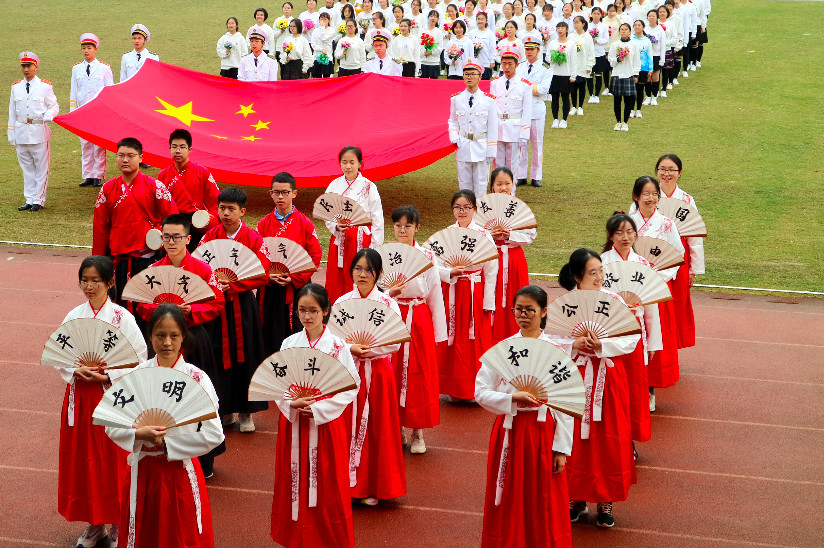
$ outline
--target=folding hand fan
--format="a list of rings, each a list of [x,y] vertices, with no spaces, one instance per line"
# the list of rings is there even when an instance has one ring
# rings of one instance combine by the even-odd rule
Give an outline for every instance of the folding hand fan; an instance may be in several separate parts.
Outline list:
[[[578,418],[582,417],[585,406],[585,387],[577,366],[564,351],[553,344],[544,340],[528,338],[515,338],[499,342],[479,358],[483,363],[494,370],[516,390],[528,392],[549,407]]]
[[[41,357],[41,364],[59,368],[86,367],[108,369],[117,369],[135,367],[139,362],[139,357],[125,335],[117,328],[103,320],[92,318],[82,318],[69,321],[63,324],[49,337]]]
[[[231,282],[267,276],[260,261],[255,252],[244,245],[229,239],[217,239],[201,244],[192,255],[210,265],[219,280],[225,282]]]
[[[499,254],[495,245],[489,237],[475,230],[456,226],[452,226],[435,233],[423,244],[435,254],[437,263],[444,268],[467,267],[498,259]]]
[[[289,239],[280,237],[265,237],[264,240],[268,250],[268,256],[271,263],[269,273],[285,275],[317,271],[317,267],[307,251],[297,243]]]
[[[356,381],[347,368],[337,359],[317,349],[305,348],[289,348],[273,354],[267,358],[259,365],[252,378],[249,389],[249,401],[284,400],[289,400],[307,397],[319,398],[358,388]]]
[[[329,221],[340,223],[347,220],[351,226],[371,225],[372,221],[370,217],[360,204],[356,200],[334,193],[325,193],[318,197],[314,203],[313,216],[317,219],[324,221]]]
[[[649,236],[637,236],[633,248],[637,253],[649,261],[657,271],[663,270],[679,266],[685,263],[683,255],[670,243],[662,239]]]
[[[671,219],[675,223],[681,237],[707,237],[707,228],[703,219],[696,209],[694,204],[689,204],[679,199],[662,196],[659,200],[657,207],[661,214]]]
[[[600,339],[641,333],[641,327],[631,310],[617,299],[601,291],[587,290],[569,291],[562,295],[549,304],[548,309],[546,332],[575,337],[583,336],[589,330]]]
[[[133,371],[122,377],[110,388],[104,394],[93,414],[93,424],[118,428],[139,428],[145,426],[161,426],[170,428],[212,419],[217,416],[217,409],[206,391],[195,379],[180,371],[165,367],[147,367]]]
[[[402,285],[434,266],[431,260],[419,249],[409,245],[394,242],[384,244],[375,248],[381,255],[383,263],[383,274],[378,282],[379,286],[386,289]]]
[[[384,304],[373,300],[365,299],[352,299],[337,303],[332,307],[330,320],[328,326],[332,333],[352,344],[361,344],[371,348],[401,343],[410,341],[411,337],[400,315]]]
[[[123,291],[123,299],[139,303],[156,304],[168,303],[179,304],[192,304],[214,299],[215,295],[212,288],[197,275],[180,268],[169,265],[147,267],[128,281]]]
[[[503,228],[509,231],[533,228],[538,227],[536,219],[530,207],[524,202],[516,197],[505,194],[495,193],[487,194],[478,200],[478,208],[473,220],[486,229],[491,231],[497,228]]]
[[[618,261],[603,265],[605,276],[603,287],[621,296],[628,305],[646,305],[673,300],[668,286],[654,269],[642,263],[631,261]]]

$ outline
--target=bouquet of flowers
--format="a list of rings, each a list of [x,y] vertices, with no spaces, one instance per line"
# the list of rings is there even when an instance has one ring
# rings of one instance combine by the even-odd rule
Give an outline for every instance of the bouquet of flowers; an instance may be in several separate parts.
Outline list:
[[[303,32],[309,32],[315,28],[315,24],[313,20],[309,18],[307,18],[303,23]]]
[[[343,41],[338,44],[338,47],[342,48],[344,52],[344,55],[349,51],[347,50],[351,47],[351,43],[347,41]]]
[[[293,51],[294,47],[294,46],[293,42],[287,42],[289,43],[284,43],[282,47],[284,52],[288,55],[289,54]]]
[[[233,43],[230,41],[228,40],[223,43],[223,47],[227,50],[232,50],[233,48]]]
[[[465,7],[461,7],[460,6],[459,11],[462,15],[465,14]]]
[[[577,52],[581,52],[582,50],[582,44],[580,43],[576,43],[576,50]]]
[[[401,30],[400,27],[395,27],[392,31],[392,35],[394,36],[398,36],[401,34]]]
[[[346,24],[344,23],[340,24],[339,24],[337,28],[337,32],[342,36],[345,36],[347,32],[346,29]]]
[[[402,6],[404,2],[402,1],[404,0],[393,0],[392,2],[392,6]]]
[[[647,35],[647,36],[652,44],[658,44],[658,40],[655,36],[650,34],[651,35]]]
[[[623,61],[623,59],[629,55],[629,48],[625,46],[620,46],[616,51],[616,55],[618,63],[619,62]]]
[[[497,40],[502,40],[506,35],[504,28],[496,28],[495,34]]]
[[[483,47],[483,43],[481,42],[473,42],[473,44],[474,54],[476,58],[481,51],[482,51]]]
[[[366,32],[370,26],[372,20],[368,19],[361,19],[358,23],[361,28],[364,32]]]
[[[542,38],[545,43],[550,41],[552,36],[550,27],[540,27],[539,30],[541,34]]]
[[[362,4],[359,4],[355,6],[356,15],[359,15],[364,9],[362,6]]]
[[[421,44],[427,52],[431,52],[436,49],[438,45],[432,36],[426,33],[422,33],[421,38]]]
[[[418,24],[416,20],[412,19],[414,20],[411,20],[411,28],[413,29],[417,28]]]
[[[288,20],[283,19],[283,20],[278,21],[276,24],[276,28],[282,31],[288,29],[289,24]]]
[[[557,64],[559,64],[567,62],[566,45],[564,44],[560,44],[557,50],[551,50],[551,61]]]
[[[599,36],[599,31],[597,27],[595,26],[593,26],[590,30],[589,32],[593,39],[597,39]]]
[[[450,33],[455,22],[451,23],[448,20],[445,24],[444,22],[443,28],[444,32]]]
[[[400,64],[404,64],[408,62],[406,58],[402,56],[395,58],[392,59],[397,63]]]
[[[451,61],[455,61],[461,57],[464,53],[463,47],[461,49],[457,44],[453,44],[447,51],[447,55]]]
[[[613,35],[613,28],[614,27],[610,26],[608,28],[608,33],[610,37]]]
[[[317,57],[317,62],[322,65],[327,65],[330,63],[330,59],[328,55],[325,53],[320,53]]]

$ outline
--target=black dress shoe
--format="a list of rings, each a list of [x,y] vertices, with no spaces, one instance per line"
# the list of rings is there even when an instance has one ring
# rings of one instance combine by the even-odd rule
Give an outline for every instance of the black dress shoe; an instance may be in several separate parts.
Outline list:
[[[531,183],[532,186],[534,187],[538,187],[538,188],[542,187],[542,184],[540,180],[537,180],[533,179]]]
[[[517,181],[517,185],[515,186],[523,186],[527,184],[527,179],[518,179]]]
[[[93,186],[96,187],[101,187],[103,186],[103,182],[102,179],[93,179]]]
[[[33,205],[27,203],[23,205],[18,207],[18,211],[24,211],[32,209]]]
[[[30,211],[33,212],[37,212],[44,208],[44,206],[38,204],[34,204],[30,207]]]
[[[79,184],[80,187],[84,187],[91,186],[94,184],[94,179],[90,178],[86,178],[83,182]]]

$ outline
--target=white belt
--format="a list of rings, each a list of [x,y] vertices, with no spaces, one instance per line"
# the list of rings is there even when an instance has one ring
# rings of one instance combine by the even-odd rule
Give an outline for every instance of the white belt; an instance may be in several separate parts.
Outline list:
[[[405,407],[408,383],[408,371],[409,357],[411,342],[407,342],[403,344],[403,357],[401,381],[401,387],[399,399],[399,403],[400,407]],[[414,306],[426,303],[424,298],[414,298],[412,299],[406,299],[402,301],[398,299],[399,306],[408,306],[409,308],[407,315],[406,324],[407,329],[411,335],[413,312]]]
[[[642,331],[641,336],[644,364],[648,366],[648,350],[647,331],[645,326],[644,315],[644,310],[643,305],[639,305],[633,308],[632,310],[639,322]]]
[[[509,249],[514,246],[507,244],[503,244],[497,247],[501,253],[502,271],[502,292],[501,305],[505,311],[508,306],[507,294],[509,273]]]
[[[522,118],[518,117],[517,118],[513,117],[507,113],[502,113],[504,114],[499,114],[499,118],[503,120],[507,120],[515,122],[520,122]]]
[[[482,278],[479,271],[474,273],[465,274],[451,278],[449,282],[449,306],[448,345],[452,346],[454,343],[456,323],[455,285],[459,279],[464,278],[470,280],[471,304],[471,309],[469,331],[469,340],[475,340],[474,319],[474,300],[475,284],[481,282]]]
[[[357,230],[357,244],[358,250],[363,248],[363,237],[364,233],[368,234],[372,232],[367,232],[368,227],[357,226],[359,227],[353,227],[335,237],[335,242],[338,247],[338,253],[337,262],[338,268],[343,268],[345,242],[346,238],[346,233],[351,230]]]
[[[17,116],[17,122],[25,124],[44,124],[45,122],[44,120],[40,119],[32,119],[19,116]]]
[[[592,360],[593,356],[585,354],[580,354],[575,361],[578,366],[586,366],[584,380],[586,395],[586,400],[584,413],[581,422],[581,439],[589,439],[590,429],[591,422],[600,422],[602,419],[602,406],[606,372],[606,367],[613,367],[614,363],[610,360],[606,358],[599,358],[599,363],[597,379],[593,379],[595,375]],[[593,395],[593,383],[594,385],[594,398]]]
[[[363,364],[365,375],[365,401],[360,425],[358,425],[357,418],[357,397],[352,405],[353,409],[352,424],[352,442],[351,442],[349,470],[350,474],[350,488],[354,488],[357,484],[357,470],[360,464],[362,450],[365,440],[369,414],[369,394],[371,383],[372,370],[371,359],[366,359]]]
[[[509,432],[511,431],[514,414],[507,414],[504,420],[503,427],[505,431],[498,470],[496,485],[495,505],[500,506],[502,499],[502,495],[505,479],[505,475],[508,462],[509,444]],[[517,412],[528,411],[538,411],[537,422],[546,422],[547,407],[543,405],[537,408],[518,408]]]
[[[300,426],[301,418],[298,414],[298,420],[292,424],[292,433],[290,462],[291,482],[292,520],[297,522],[299,513],[300,473],[299,453],[300,447]],[[314,418],[309,418],[309,444],[308,448],[309,478],[309,496],[308,507],[317,507],[318,447],[318,431]]]
[[[73,427],[75,422],[75,383],[76,379],[73,375],[70,383],[70,387],[67,405],[67,422],[69,427]],[[111,382],[101,383],[101,390],[105,393],[106,389],[111,386]]]
[[[475,133],[463,131],[458,132],[461,136],[473,141],[478,141],[487,138],[487,133]]]

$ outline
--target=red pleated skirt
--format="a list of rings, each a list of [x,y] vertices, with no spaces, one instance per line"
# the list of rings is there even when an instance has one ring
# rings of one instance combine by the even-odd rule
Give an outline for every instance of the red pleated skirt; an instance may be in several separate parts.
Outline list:
[[[369,247],[371,242],[371,235],[363,234],[362,247],[358,247],[357,228],[348,229],[344,242],[343,266],[338,268],[338,246],[335,242],[335,236],[331,237],[327,258],[326,285],[331,303],[335,303],[339,297],[353,290],[353,282],[350,269],[352,260],[360,249]]]
[[[483,311],[483,280],[476,284],[473,303],[470,286],[471,282],[465,278],[460,278],[455,285],[455,298],[456,314],[454,343],[450,346],[448,342],[438,343],[439,381],[440,393],[463,399],[474,399],[475,378],[480,367],[479,357],[491,346],[491,315]],[[442,283],[448,325],[450,321],[449,283]],[[470,320],[474,316],[475,339],[471,340],[469,334]]]
[[[627,378],[623,366],[620,362],[615,362],[613,367],[607,367],[602,405],[602,421],[591,421],[590,437],[585,440],[581,438],[581,420],[576,418],[572,454],[567,460],[566,469],[570,500],[594,502],[614,502],[626,500],[630,486],[637,481],[633,455]],[[583,378],[585,372],[585,367],[578,367]]]
[[[679,267],[676,279],[669,284],[672,292],[674,308],[675,319],[677,326],[677,349],[695,346],[695,325],[694,312],[692,304],[689,283],[690,257],[689,253],[690,248],[686,238],[681,238],[683,244],[686,250],[685,255],[686,264]]]
[[[679,362],[677,346],[677,328],[673,301],[658,303],[663,345],[663,349],[656,352],[653,358],[649,363],[647,369],[649,387],[662,388],[673,386],[679,379]],[[672,282],[668,282],[672,291]]]
[[[210,504],[206,486],[198,458],[193,458],[192,463],[196,472],[201,505],[202,533],[198,533],[195,502],[187,472],[182,461],[168,461],[165,455],[143,457],[138,464],[138,474],[137,503],[135,521],[135,548],[212,548],[214,544]],[[121,472],[121,529],[119,535],[119,546],[127,546],[129,522],[129,496],[131,467],[125,466]]]
[[[409,344],[409,358],[407,372],[407,385],[405,406],[399,406],[399,419],[402,426],[415,429],[432,428],[440,423],[439,401],[439,386],[437,349],[430,309],[426,303],[414,305],[411,332],[412,340]],[[403,364],[407,343],[403,343],[399,351],[394,354],[393,361],[396,388],[399,399],[401,391],[403,372]],[[406,322],[410,308],[407,304],[399,303],[404,322]]]
[[[633,441],[644,442],[651,438],[651,421],[649,405],[649,384],[647,372],[647,366],[644,362],[644,353],[643,342],[639,341],[634,351],[630,354],[623,355],[612,359],[615,363],[620,362],[623,366],[627,377],[632,437]]]
[[[351,497],[356,498],[374,497],[384,500],[397,498],[407,493],[398,411],[398,403],[393,370],[388,355],[372,360],[371,365],[372,370],[371,381],[368,395],[370,407],[366,434],[364,440],[360,463],[357,469],[357,485],[351,489]],[[360,424],[367,397],[367,382],[364,364],[366,360],[356,360],[359,369],[361,384],[357,399],[357,424]],[[351,445],[351,431],[352,404],[344,413]]]
[[[561,547],[572,547],[571,527],[569,519],[567,479],[564,473],[556,474],[552,473],[555,424],[551,414],[547,413],[547,422],[537,422],[537,412],[522,412],[514,417],[509,439],[509,446],[501,504],[496,507],[495,500],[500,461],[505,431],[503,427],[504,415],[498,416],[493,426],[490,442],[483,524],[482,546],[486,548]]]
[[[349,448],[346,428],[352,424],[345,419],[352,416],[345,413],[340,417],[318,427],[317,472],[317,506],[309,508],[309,464],[308,457],[309,435],[309,418],[300,418],[300,443],[299,512],[297,521],[292,521],[292,482],[290,462],[293,424],[281,414],[279,422],[276,453],[274,493],[271,518],[271,537],[277,543],[288,548],[299,547],[307,548],[324,547],[351,547],[355,543],[348,470]]]
[[[519,332],[519,328],[511,311],[514,296],[518,290],[529,284],[528,267],[523,248],[519,246],[508,250],[509,261],[508,279],[505,285],[503,279],[504,273],[503,252],[499,247],[498,271],[496,289],[496,307],[492,323],[492,341],[493,345]],[[506,291],[504,296],[504,286]]]
[[[96,525],[120,523],[120,471],[126,464],[127,453],[117,446],[106,434],[103,426],[93,425],[92,415],[103,394],[102,384],[75,380],[75,409],[74,426],[68,426],[68,402],[71,385],[67,385],[62,409],[60,431],[58,486],[58,512],[69,521],[78,521]]]

